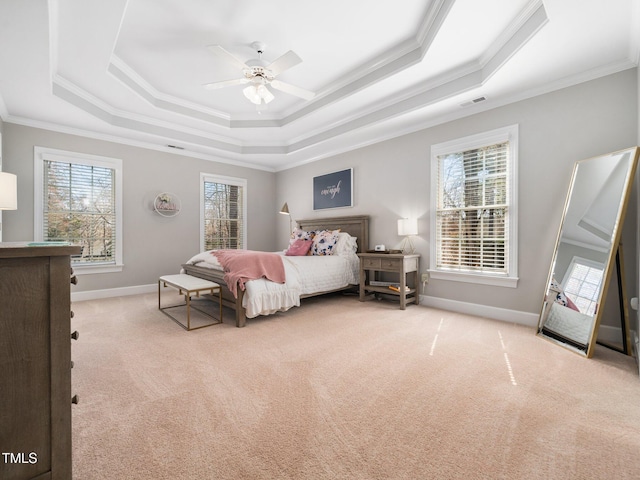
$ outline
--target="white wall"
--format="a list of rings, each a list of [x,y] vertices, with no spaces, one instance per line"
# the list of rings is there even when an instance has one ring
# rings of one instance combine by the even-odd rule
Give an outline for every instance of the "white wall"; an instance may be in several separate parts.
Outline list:
[[[573,165],[576,161],[636,145],[638,134],[637,71],[631,70],[478,114],[317,162],[280,172],[277,176],[278,205],[287,202],[295,219],[332,215],[367,214],[371,216],[371,244],[399,245],[402,239],[397,236],[396,222],[399,217],[418,216],[420,236],[415,248],[421,255],[421,270],[426,270],[429,262],[430,177],[429,158],[430,145],[514,124],[519,124],[519,282],[516,289],[431,280],[424,294],[431,297],[522,312],[539,313],[550,262]],[[311,183],[314,176],[350,167],[354,168],[354,208],[313,212],[311,202]],[[286,245],[287,220],[283,218],[278,223],[279,246]],[[635,289],[637,274],[631,277]],[[631,223],[635,232],[635,215]]]
[[[200,251],[199,231],[200,172],[244,178],[248,181],[248,247],[257,250],[271,250],[275,242],[274,218],[277,214],[274,173],[203,160],[125,145],[17,125],[4,122],[4,167],[18,176],[19,210],[4,212],[5,241],[28,241],[33,239],[34,186],[33,181],[33,148],[39,146],[123,159],[123,198],[124,268],[121,273],[82,275],[74,292],[118,288],[154,284],[160,275],[178,273],[181,264]],[[170,218],[162,217],[152,210],[151,205],[156,195],[164,191],[172,192],[181,198],[182,210],[179,215]]]
[[[122,158],[124,162],[124,214],[125,268],[121,274],[84,275],[76,291],[94,290],[153,284],[160,274],[172,273],[199,249],[199,173],[203,172],[247,178],[249,191],[249,248],[260,250],[283,249],[287,243],[288,217],[276,214],[283,202],[287,201],[294,219],[357,214],[371,215],[371,244],[383,243],[391,247],[398,246],[402,239],[396,233],[396,219],[410,216],[419,218],[420,236],[414,244],[422,257],[422,270],[427,270],[429,251],[430,180],[429,158],[430,146],[434,144],[517,123],[520,128],[519,201],[519,283],[516,289],[431,280],[424,294],[428,297],[512,311],[538,313],[563,205],[574,162],[634,145],[640,141],[637,68],[624,72],[478,114],[276,174],[12,124],[5,122],[3,126],[5,169],[19,176],[19,211],[4,212],[5,241],[32,240],[33,233],[33,146],[41,146]],[[348,167],[354,168],[354,208],[314,212],[311,203],[312,177]],[[170,191],[181,197],[184,211],[175,218],[163,218],[151,211],[150,204],[157,192]],[[638,272],[636,267],[628,284],[635,293],[638,289]],[[627,249],[627,263],[637,267],[637,252]],[[635,222],[631,222],[631,230],[634,246],[637,234]],[[636,207],[632,219],[638,220]]]

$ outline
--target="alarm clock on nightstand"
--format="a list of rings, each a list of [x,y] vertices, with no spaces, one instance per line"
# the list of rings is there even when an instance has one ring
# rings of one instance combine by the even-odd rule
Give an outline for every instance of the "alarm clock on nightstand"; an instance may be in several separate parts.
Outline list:
[[[382,252],[386,251],[385,245],[383,244],[379,244],[381,245],[375,245],[374,250],[377,252]]]

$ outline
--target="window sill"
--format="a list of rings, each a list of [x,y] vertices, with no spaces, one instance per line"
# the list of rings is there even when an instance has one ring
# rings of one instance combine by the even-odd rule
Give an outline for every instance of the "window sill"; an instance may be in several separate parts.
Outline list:
[[[469,283],[495,286],[513,288],[517,288],[518,277],[512,277],[482,274],[477,274],[461,272],[452,272],[428,269],[430,279],[446,280]]]
[[[122,264],[95,265],[94,265],[71,264],[76,275],[97,274],[109,273],[113,273],[122,272],[124,265]]]

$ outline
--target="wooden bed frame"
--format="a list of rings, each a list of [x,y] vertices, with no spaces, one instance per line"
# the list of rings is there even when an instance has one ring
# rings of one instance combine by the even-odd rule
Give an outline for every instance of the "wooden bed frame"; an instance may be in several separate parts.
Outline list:
[[[347,216],[343,217],[320,218],[297,221],[299,228],[307,231],[314,230],[334,230],[339,229],[343,232],[347,232],[352,236],[357,237],[358,253],[366,251],[369,247],[369,216]],[[235,310],[236,327],[244,327],[246,322],[246,313],[242,304],[244,292],[239,287],[237,290],[238,296],[235,298],[224,281],[224,272],[194,265],[183,264],[182,268],[186,274],[218,283],[222,288],[222,298],[223,305]],[[315,293],[301,296],[301,298],[315,296],[353,288],[353,286],[348,286],[340,289]]]

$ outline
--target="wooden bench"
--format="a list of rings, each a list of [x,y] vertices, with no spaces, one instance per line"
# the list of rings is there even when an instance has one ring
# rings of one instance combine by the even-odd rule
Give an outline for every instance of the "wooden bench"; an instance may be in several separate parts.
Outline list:
[[[222,322],[222,290],[219,284],[214,282],[184,274],[160,276],[158,283],[158,305],[159,309],[177,323],[188,331],[215,325]],[[198,308],[191,304],[191,296],[200,297],[200,293],[218,294],[219,312],[219,317],[216,319],[213,315]],[[173,305],[163,307],[161,303],[161,285],[165,287],[172,287],[178,290],[180,295],[184,295],[185,299],[185,304]],[[196,327],[191,327],[191,307],[216,321],[204,325],[200,325]],[[180,307],[186,306],[187,320],[186,325],[165,310]]]

